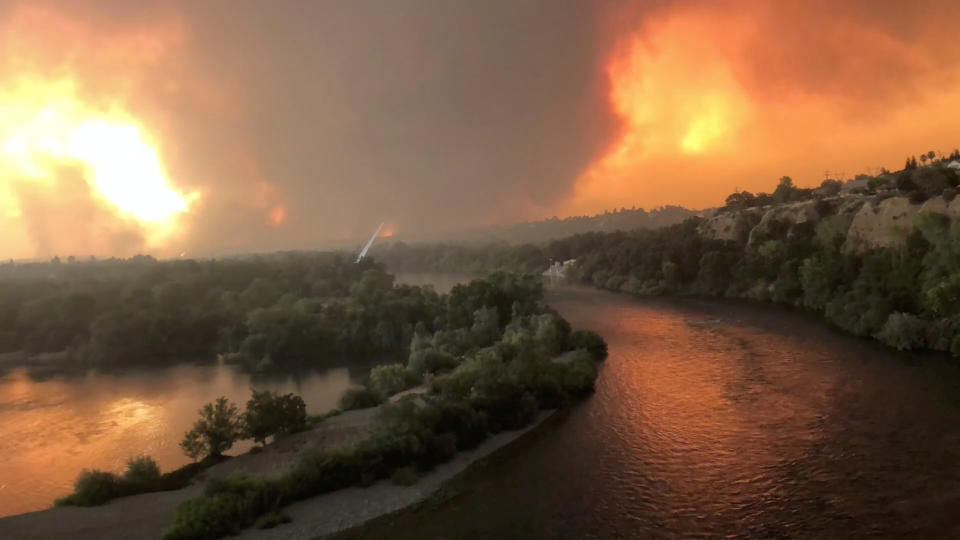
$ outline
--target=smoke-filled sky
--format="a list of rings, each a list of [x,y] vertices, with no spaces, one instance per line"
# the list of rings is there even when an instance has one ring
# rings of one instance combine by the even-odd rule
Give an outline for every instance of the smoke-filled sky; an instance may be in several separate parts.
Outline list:
[[[899,168],[908,154],[960,147],[960,43],[955,38],[960,2],[884,1],[513,1],[378,0],[324,1],[177,1],[9,0],[0,4],[0,258],[152,253],[173,256],[321,246],[363,238],[385,220],[387,230],[407,237],[481,225],[596,212],[615,207],[678,204],[695,208],[719,205],[733,189],[771,190],[779,176],[791,175],[799,185],[814,185],[830,176]]]

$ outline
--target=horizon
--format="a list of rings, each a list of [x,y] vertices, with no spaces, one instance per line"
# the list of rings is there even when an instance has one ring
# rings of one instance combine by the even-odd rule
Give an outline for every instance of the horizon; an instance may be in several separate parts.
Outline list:
[[[546,2],[437,5],[417,0],[385,4],[374,1],[271,5],[254,1],[201,4],[156,0],[131,5],[113,0],[81,2],[13,0],[0,6],[1,106],[12,112],[0,121],[0,259],[45,258],[76,251],[106,256],[246,253],[342,245],[363,240],[380,220],[391,234],[410,239],[548,219],[597,215],[615,208],[677,206],[697,210],[718,207],[733,190],[764,191],[786,174],[800,187],[815,187],[825,178],[900,169],[904,157],[933,150],[947,155],[955,146],[960,120],[944,112],[960,106],[960,52],[942,47],[937,39],[960,14],[960,5],[935,3],[855,2],[829,9],[826,2],[785,3],[702,1]]]

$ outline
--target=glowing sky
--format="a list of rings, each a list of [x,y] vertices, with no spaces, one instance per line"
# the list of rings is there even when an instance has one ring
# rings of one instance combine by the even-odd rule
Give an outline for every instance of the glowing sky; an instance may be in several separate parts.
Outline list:
[[[960,145],[960,48],[953,36],[960,5],[954,2],[685,0],[614,2],[547,1],[429,2],[425,0],[277,3],[240,0],[230,2],[17,0],[0,3],[0,249],[0,258],[64,255],[201,254],[312,246],[363,239],[384,220],[392,234],[411,237],[440,230],[602,211],[613,207],[676,204],[697,208],[718,205],[733,189],[770,190],[779,176],[791,175],[799,185],[816,185],[825,177],[899,168],[905,156],[931,150],[947,152]]]

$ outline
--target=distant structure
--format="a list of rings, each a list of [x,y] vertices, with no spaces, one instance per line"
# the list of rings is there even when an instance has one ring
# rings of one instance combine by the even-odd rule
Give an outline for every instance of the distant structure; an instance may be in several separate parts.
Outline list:
[[[543,272],[543,276],[550,278],[564,278],[568,269],[575,265],[576,259],[570,259],[562,262],[558,261],[553,262],[547,270]]]
[[[947,167],[956,170],[960,170],[960,161],[956,160],[954,160],[947,164]]]
[[[355,263],[359,263],[366,255],[369,249],[372,245],[384,226],[384,222],[382,222],[376,230],[362,249],[359,254],[355,262]]]

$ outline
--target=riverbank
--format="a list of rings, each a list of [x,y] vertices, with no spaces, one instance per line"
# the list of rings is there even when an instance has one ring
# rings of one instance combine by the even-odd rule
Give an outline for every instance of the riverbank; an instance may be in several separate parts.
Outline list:
[[[554,411],[543,411],[528,427],[491,436],[475,449],[457,454],[454,459],[436,467],[411,486],[396,486],[385,480],[366,488],[348,488],[299,502],[284,509],[284,513],[293,518],[293,522],[268,530],[250,529],[240,538],[304,539],[321,537],[361,525],[367,521],[420,503],[435,493],[448,481],[477,461],[497,451],[541,424]],[[71,540],[98,540],[104,538],[123,540],[155,539],[172,523],[175,510],[183,502],[203,494],[203,481],[180,490],[150,493],[121,498],[97,507],[56,507],[41,511],[0,518],[0,537],[21,540],[37,540],[70,536]],[[377,407],[344,412],[326,420],[311,430],[291,435],[267,446],[260,453],[239,455],[204,472],[200,480],[239,474],[277,477],[290,470],[305,453],[357,442],[369,435]]]
[[[499,433],[488,438],[475,449],[459,453],[451,460],[437,466],[411,486],[397,486],[386,480],[369,487],[351,487],[293,504],[283,509],[283,513],[293,519],[291,523],[265,530],[249,529],[235,538],[241,539],[276,540],[309,540],[326,538],[337,533],[361,526],[372,520],[398,512],[410,510],[431,499],[449,482],[475,464],[499,451],[540,426],[557,411],[541,411],[535,421],[522,429]]]
[[[527,539],[642,538],[655,540],[681,538],[957,538],[960,482],[954,465],[960,457],[960,367],[947,359],[898,353],[874,341],[855,338],[831,328],[809,313],[762,303],[710,298],[637,298],[587,287],[548,290],[545,300],[575,327],[591,329],[605,336],[609,352],[592,397],[561,416],[563,421],[525,437],[497,456],[464,472],[442,490],[445,496],[339,536],[335,540],[386,538],[393,540],[522,538]]]

